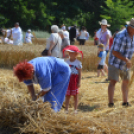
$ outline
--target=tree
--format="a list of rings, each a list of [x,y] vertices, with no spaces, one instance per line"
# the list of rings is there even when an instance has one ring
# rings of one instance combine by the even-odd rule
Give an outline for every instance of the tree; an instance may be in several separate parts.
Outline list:
[[[106,2],[107,8],[102,6],[102,10],[103,9],[101,17],[104,19],[107,19],[109,24],[111,24],[111,29],[113,32],[118,28],[122,28],[120,27],[126,24],[126,21],[130,21],[130,20],[133,16],[134,13],[133,8],[133,1],[127,0],[117,0],[115,1],[111,0],[107,0]]]

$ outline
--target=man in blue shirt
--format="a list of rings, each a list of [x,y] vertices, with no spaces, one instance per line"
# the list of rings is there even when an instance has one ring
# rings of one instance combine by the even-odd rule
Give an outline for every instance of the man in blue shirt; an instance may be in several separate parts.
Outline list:
[[[119,80],[119,76],[121,77],[122,81],[122,89],[123,101],[122,105],[125,106],[129,106],[128,99],[128,86],[130,78],[131,59],[134,51],[134,18],[132,18],[128,25],[126,29],[118,33],[117,34],[114,40],[114,42],[111,48],[110,54],[109,57],[108,77],[110,81],[108,89],[108,94],[109,102],[108,106],[111,107],[115,106],[114,105],[113,99],[115,87],[116,84]]]

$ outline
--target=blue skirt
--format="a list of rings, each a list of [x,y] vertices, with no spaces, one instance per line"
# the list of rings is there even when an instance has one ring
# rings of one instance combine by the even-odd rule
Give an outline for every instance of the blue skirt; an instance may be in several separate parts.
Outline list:
[[[67,90],[70,79],[71,72],[69,67],[67,67],[65,71],[64,69],[64,72],[59,72],[52,81],[52,87],[49,92],[45,95],[44,96],[44,102],[46,102],[46,101],[51,103],[51,106],[54,111],[57,112],[62,108],[62,105],[65,99],[65,97]],[[59,74],[61,78],[62,76],[62,81],[60,81],[60,82],[53,85],[54,81],[58,80]]]

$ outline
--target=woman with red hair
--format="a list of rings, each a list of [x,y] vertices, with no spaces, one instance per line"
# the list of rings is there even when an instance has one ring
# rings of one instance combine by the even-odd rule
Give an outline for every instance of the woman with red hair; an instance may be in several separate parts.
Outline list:
[[[61,109],[66,93],[68,86],[70,78],[70,69],[67,63],[60,59],[52,57],[39,57],[27,62],[25,59],[25,61],[18,64],[13,68],[15,76],[19,79],[20,82],[24,82],[27,86],[30,93],[33,101],[40,97],[43,97],[43,101],[46,102],[46,101],[50,102],[53,109],[57,112]],[[37,96],[35,93],[33,83],[38,84],[40,85],[41,89],[41,90]]]

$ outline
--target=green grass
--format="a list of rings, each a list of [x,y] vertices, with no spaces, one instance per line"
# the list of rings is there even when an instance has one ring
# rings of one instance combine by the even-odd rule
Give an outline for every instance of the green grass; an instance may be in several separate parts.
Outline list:
[[[32,34],[34,32],[37,38],[49,38],[50,35],[51,34],[45,31],[32,31]],[[23,36],[25,39],[25,36],[26,32],[23,32]]]

